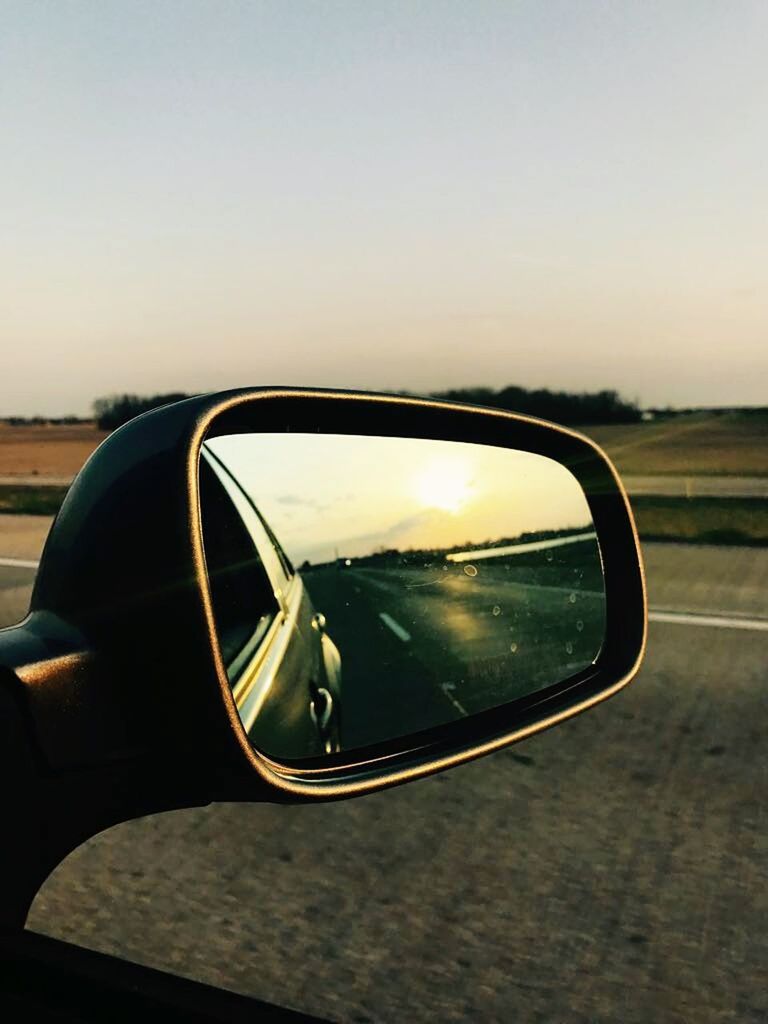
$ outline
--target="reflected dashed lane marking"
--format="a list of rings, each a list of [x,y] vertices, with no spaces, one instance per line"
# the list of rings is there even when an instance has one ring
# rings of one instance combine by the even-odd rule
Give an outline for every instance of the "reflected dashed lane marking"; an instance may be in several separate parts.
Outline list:
[[[440,685],[444,694],[458,712],[464,717],[468,717],[468,712],[454,695],[453,692],[455,689],[455,683],[447,682]]]
[[[385,612],[380,612],[379,616],[385,625],[403,642],[409,642],[411,639],[411,635],[395,620]]]

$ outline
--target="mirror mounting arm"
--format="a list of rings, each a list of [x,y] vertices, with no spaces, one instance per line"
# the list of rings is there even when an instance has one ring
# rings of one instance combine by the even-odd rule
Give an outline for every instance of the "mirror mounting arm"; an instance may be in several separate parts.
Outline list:
[[[0,631],[0,804],[2,808],[2,838],[0,842],[0,932],[17,932],[23,928],[34,897],[52,870],[81,843],[115,824],[161,810],[204,805],[213,799],[210,780],[188,771],[182,772],[177,759],[161,750],[129,753],[120,734],[111,746],[108,726],[114,715],[103,716],[105,699],[91,705],[93,687],[83,687],[83,674],[75,669],[93,658],[85,651],[64,653],[28,626],[29,620],[20,626]],[[79,764],[72,760],[79,743]],[[66,671],[68,658],[75,670]]]

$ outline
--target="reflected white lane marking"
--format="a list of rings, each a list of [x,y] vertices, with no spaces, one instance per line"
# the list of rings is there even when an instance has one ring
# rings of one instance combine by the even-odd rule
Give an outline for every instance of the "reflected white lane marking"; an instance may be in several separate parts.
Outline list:
[[[17,568],[37,569],[39,565],[38,561],[10,558],[0,558],[0,566],[4,567]]]
[[[733,615],[711,615],[696,613],[686,613],[669,611],[651,610],[648,615],[649,621],[675,624],[750,630],[755,631],[768,631],[768,619],[760,619],[741,617]]]
[[[401,641],[405,642],[409,642],[411,638],[410,634],[398,623],[390,616],[384,612],[380,612],[379,615],[380,619],[384,622]]]
[[[441,688],[444,694],[451,703],[459,712],[463,717],[467,717],[468,713],[461,703],[454,697],[452,691],[455,690],[455,684],[449,682],[441,684]]]
[[[450,553],[445,556],[447,561],[456,562],[464,562],[510,555],[514,555],[528,552],[544,550],[596,538],[596,532],[590,531],[566,537],[497,547]]]

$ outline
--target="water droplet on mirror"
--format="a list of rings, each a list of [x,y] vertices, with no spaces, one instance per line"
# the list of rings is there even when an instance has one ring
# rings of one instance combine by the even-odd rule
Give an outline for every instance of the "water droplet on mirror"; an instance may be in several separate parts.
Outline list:
[[[492,608],[492,612],[493,616],[497,617],[501,614],[501,610],[500,606],[496,605]]]
[[[478,571],[476,567],[472,565],[468,564],[464,566],[464,572],[467,576],[471,577],[475,577],[478,575]]]
[[[550,563],[553,559],[553,554],[551,550],[547,550],[546,555],[546,560]]]
[[[566,646],[566,651],[569,655],[573,653],[573,646],[572,642],[568,641],[565,646]]]
[[[576,603],[576,594],[572,592],[569,597],[569,602],[572,604]]]
[[[517,652],[518,648],[518,644],[514,641],[510,646],[510,650],[513,654]]]
[[[576,624],[576,628],[579,632],[583,631],[584,627],[584,624],[582,620],[577,620]]]

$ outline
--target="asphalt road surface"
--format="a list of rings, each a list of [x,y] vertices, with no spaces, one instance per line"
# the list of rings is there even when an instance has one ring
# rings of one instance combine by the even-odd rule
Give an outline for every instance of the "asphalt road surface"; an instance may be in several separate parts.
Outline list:
[[[35,474],[31,475],[17,474],[0,474],[0,485],[6,485],[22,487],[54,487],[67,486],[72,482],[73,476],[68,476],[41,475]]]
[[[430,727],[490,708],[569,677],[589,665],[599,650],[604,632],[604,597],[599,576],[599,563],[594,541],[588,540],[565,547],[473,563],[375,567],[326,567],[306,573],[304,579],[315,606],[326,615],[328,632],[340,650],[342,663],[344,747],[348,749]]]
[[[758,629],[703,626],[697,615],[739,616],[759,624],[767,613],[768,551],[649,544],[646,557],[652,603],[661,610],[694,613],[691,624],[652,621],[648,657],[638,680],[619,696],[578,719],[491,757],[424,781],[359,800],[319,807],[223,806],[167,814],[117,827],[83,845],[53,874],[34,904],[30,922],[32,929],[340,1021],[481,1021],[761,1022],[768,1019],[768,634]],[[25,590],[13,568],[0,568],[7,615],[22,613]]]
[[[621,476],[629,496],[636,495],[681,497],[764,498],[768,497],[768,477],[726,476],[700,476],[651,475],[647,476]]]

